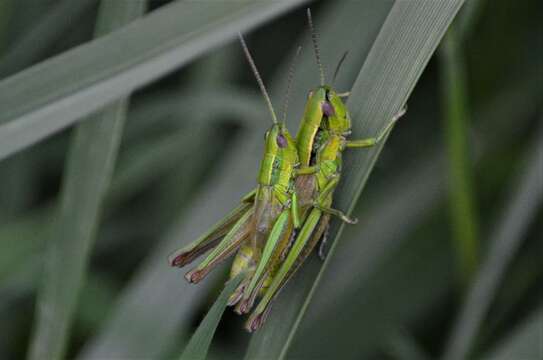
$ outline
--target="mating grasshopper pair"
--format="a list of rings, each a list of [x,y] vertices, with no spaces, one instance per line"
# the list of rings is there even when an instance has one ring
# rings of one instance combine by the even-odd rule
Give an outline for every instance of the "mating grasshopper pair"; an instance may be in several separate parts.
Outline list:
[[[211,253],[194,269],[188,272],[185,277],[189,282],[197,283],[204,277],[221,261],[236,253],[230,276],[234,277],[243,272],[243,280],[230,298],[229,305],[235,305],[238,313],[249,313],[257,297],[262,297],[247,323],[246,327],[250,332],[260,329],[270,310],[272,301],[322,238],[324,244],[331,215],[349,223],[357,222],[332,207],[333,193],[340,179],[343,150],[347,148],[361,148],[374,146],[385,136],[403,112],[397,115],[378,137],[352,141],[346,139],[351,131],[351,119],[342,98],[348,94],[339,94],[325,83],[324,71],[320,61],[317,37],[308,9],[308,19],[321,80],[320,86],[310,92],[297,136],[294,141],[285,125],[286,105],[282,122],[278,122],[269,97],[241,34],[240,39],[243,49],[263,94],[273,119],[273,125],[266,133],[263,159],[259,171],[257,189],[245,196],[239,206],[199,239],[170,255],[171,266],[182,267],[210,249]],[[293,71],[291,66],[287,91],[288,98]]]

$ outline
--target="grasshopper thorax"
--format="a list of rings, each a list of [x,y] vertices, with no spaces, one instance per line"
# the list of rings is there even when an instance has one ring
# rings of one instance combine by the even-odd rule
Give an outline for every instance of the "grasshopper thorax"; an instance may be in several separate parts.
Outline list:
[[[265,143],[264,156],[261,165],[259,175],[259,185],[279,185],[288,186],[294,168],[298,162],[298,155],[295,142],[284,124],[285,123],[276,123],[265,133]]]

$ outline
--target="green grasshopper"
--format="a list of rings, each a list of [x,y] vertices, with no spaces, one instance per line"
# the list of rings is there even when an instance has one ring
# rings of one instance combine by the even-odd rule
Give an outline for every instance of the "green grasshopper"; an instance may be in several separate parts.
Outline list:
[[[240,42],[260,88],[272,117],[273,123],[270,129],[266,132],[264,152],[259,171],[257,188],[243,198],[240,205],[203,235],[191,244],[172,253],[168,259],[171,266],[182,267],[191,262],[197,257],[211,249],[211,253],[194,269],[186,273],[185,278],[192,283],[198,283],[220,262],[237,252],[229,276],[234,277],[242,272],[246,274],[241,284],[231,296],[230,305],[236,304],[244,293],[254,294],[253,299],[259,292],[258,285],[263,287],[266,276],[271,276],[266,266],[272,258],[271,249],[278,247],[286,247],[293,228],[300,228],[300,220],[294,187],[294,171],[299,162],[295,142],[285,125],[286,109],[286,100],[283,120],[280,124],[277,119],[269,96],[244,40],[239,33]],[[291,78],[290,76],[286,97],[288,100]]]
[[[245,328],[251,332],[261,328],[271,308],[271,304],[280,291],[312,251],[320,239],[324,237],[319,253],[322,255],[322,247],[325,241],[331,214],[348,223],[356,223],[356,219],[352,219],[340,211],[332,208],[333,193],[340,180],[342,161],[342,152],[347,148],[365,148],[374,146],[382,140],[405,111],[400,111],[377,137],[355,140],[347,140],[347,136],[351,133],[351,121],[349,113],[342,99],[345,94],[339,94],[330,86],[325,84],[324,72],[320,59],[317,36],[313,26],[310,10],[308,9],[308,20],[311,31],[316,60],[320,70],[321,85],[310,92],[296,140],[301,167],[296,178],[296,191],[301,209],[303,225],[288,253],[256,308],[249,318]]]

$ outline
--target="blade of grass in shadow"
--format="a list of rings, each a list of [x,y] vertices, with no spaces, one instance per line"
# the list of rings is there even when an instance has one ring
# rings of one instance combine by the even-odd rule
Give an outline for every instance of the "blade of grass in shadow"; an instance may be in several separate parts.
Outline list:
[[[497,347],[481,358],[485,360],[490,360],[535,359],[540,359],[543,353],[543,308],[540,308],[528,316],[527,320],[506,339],[500,341]]]
[[[36,301],[36,311],[34,327],[28,355],[28,359],[62,359],[64,355],[75,308],[80,290],[85,277],[89,254],[93,244],[101,206],[106,189],[109,184],[116,158],[126,114],[129,99],[122,99],[106,108],[75,129],[67,161],[61,194],[61,202],[58,219],[46,245],[43,279]],[[118,2],[102,0],[95,30],[95,37],[110,32],[142,15],[145,9],[146,0],[138,0]]]
[[[444,116],[444,132],[446,140],[448,160],[448,178],[452,241],[457,253],[458,272],[459,284],[463,287],[467,286],[477,267],[479,247],[479,225],[473,188],[473,168],[470,153],[469,131],[470,115],[468,109],[468,100],[465,65],[462,54],[462,49],[457,37],[457,28],[455,24],[448,32],[440,49],[441,70],[442,74],[441,84],[443,95],[442,100]]]
[[[353,138],[360,138],[377,132],[384,127],[392,116],[401,109],[448,26],[463,2],[462,0],[442,2],[410,1],[401,1],[395,2],[374,44],[354,85],[348,102],[353,122]],[[289,299],[288,304],[280,301],[275,308],[266,325],[253,337],[246,359],[262,357],[283,358],[286,354],[292,339],[323,273],[337,244],[336,240],[341,234],[343,227],[335,225],[330,234],[331,248],[327,258],[319,270],[318,264],[306,264],[312,266],[295,278],[296,287],[288,287],[280,297]],[[336,193],[337,199],[336,208],[352,210],[383,144],[371,150],[345,153],[345,178]]]
[[[395,359],[410,360],[428,360],[429,356],[424,351],[417,342],[415,338],[403,329],[391,330],[392,334],[384,346],[384,351],[389,354]]]
[[[8,30],[9,28],[12,10],[13,8],[13,4],[12,0],[6,0],[1,2],[0,3],[0,59],[2,59],[4,52],[5,47],[6,49],[8,34],[9,34]]]
[[[0,78],[21,70],[30,65],[46,50],[51,47],[52,43],[60,36],[73,24],[73,20],[80,16],[92,6],[96,4],[97,0],[84,0],[82,1],[64,0],[58,3],[23,35],[8,50],[4,56],[0,56]]]
[[[69,125],[78,119],[170,72],[208,50],[234,37],[236,31],[245,31],[307,1],[307,0],[273,1],[269,2],[243,0],[234,2],[212,2],[203,7],[200,2],[178,1],[158,9],[149,15],[110,34],[57,56],[0,82],[0,108],[4,109],[0,115],[0,159],[5,157]]]
[[[237,124],[246,128],[262,128],[262,124],[246,116],[247,112],[251,114],[261,101],[257,94],[244,90],[231,87],[223,87],[217,86],[213,89],[186,91],[176,91],[161,93],[142,101],[134,106],[133,115],[130,121],[131,126],[127,131],[125,138],[128,142],[137,137],[146,137],[146,132],[157,126],[178,128],[183,125],[197,124],[196,120],[189,118],[182,122],[178,121],[180,117],[187,113],[187,110],[193,108],[206,109],[206,119],[201,121],[210,122],[210,126],[216,126],[217,119],[222,120],[226,117],[230,117],[236,120]],[[232,99],[243,99],[243,101],[232,101]]]
[[[518,257],[511,263],[509,271],[503,277],[502,284],[495,297],[491,309],[491,315],[482,323],[478,339],[477,346],[474,351],[479,355],[481,348],[488,349],[487,344],[491,343],[502,330],[511,328],[511,324],[519,310],[525,307],[523,300],[530,297],[534,290],[540,288],[541,280],[543,276],[543,269],[540,263],[540,256],[543,252],[543,242],[535,243],[528,236],[525,241],[528,246],[523,246],[519,252]],[[531,234],[537,233],[537,230]]]
[[[194,307],[198,305],[205,294],[212,280],[193,286],[185,282],[180,271],[169,267],[166,258],[172,251],[195,238],[236,204],[241,196],[254,186],[256,179],[246,174],[256,174],[258,162],[257,154],[261,153],[262,135],[264,125],[260,123],[261,128],[243,130],[231,149],[225,149],[226,153],[222,163],[215,164],[216,170],[206,179],[206,183],[189,203],[190,211],[183,217],[177,216],[174,222],[164,232],[156,247],[137,270],[117,301],[107,321],[94,338],[84,347],[81,358],[86,359],[100,359],[106,357],[129,358],[133,357],[156,358],[174,344],[182,341],[187,332]],[[264,103],[260,101],[258,106],[242,115],[259,122],[265,110]],[[191,174],[193,169],[184,164],[187,174]],[[211,105],[214,99],[209,99]]]
[[[189,342],[185,348],[179,360],[202,360],[206,359],[213,337],[223,314],[227,306],[228,302],[230,296],[240,283],[243,278],[241,273],[238,276],[228,281],[221,293],[212,306],[192,336]]]
[[[462,9],[458,21],[457,31],[458,41],[465,42],[469,36],[473,33],[482,12],[485,6],[485,0],[473,0],[466,3]]]
[[[157,139],[148,140],[138,146],[132,146],[119,154],[118,166],[106,194],[103,208],[107,211],[105,215],[114,210],[127,199],[133,197],[136,193],[174,168],[186,158],[192,156],[192,150],[197,146],[198,140],[194,132],[185,133],[180,129]],[[199,93],[173,92],[173,94],[162,94],[146,102],[155,112],[147,112],[145,106],[137,106],[133,111],[129,122],[144,122],[160,126],[167,122],[177,126],[181,124],[178,120],[191,107],[206,108],[206,113],[212,118],[218,118],[220,114],[234,117],[250,128],[259,125],[249,114],[257,115],[261,105],[261,100],[256,94],[232,89],[216,89],[210,92],[206,91]],[[31,268],[36,277],[39,273],[31,264],[39,264],[43,256],[44,240],[42,236],[54,213],[53,203],[49,203],[23,217],[6,223],[0,229],[0,284],[5,279],[12,276],[23,268]],[[142,127],[132,137],[144,135],[146,127]],[[243,99],[243,101],[232,101],[232,98]],[[183,125],[192,126],[196,124],[186,123]],[[158,111],[167,107],[168,111]],[[172,161],[163,162],[164,158]],[[174,103],[174,98],[179,100]]]
[[[452,274],[449,270],[452,263],[448,248],[444,247],[430,234],[424,230],[433,223],[427,221],[418,227],[416,232],[400,245],[382,256],[379,263],[374,265],[372,276],[360,282],[353,281],[352,286],[341,293],[342,297],[335,300],[333,308],[321,313],[310,322],[305,319],[288,353],[286,358],[321,358],[358,359],[389,358],[384,356],[377,356],[376,353],[388,350],[384,341],[389,340],[391,330],[401,327],[410,329],[414,333],[412,326],[420,323],[420,319],[424,319],[429,307],[442,301],[452,283]],[[364,241],[360,236],[344,240]],[[355,280],[362,274],[350,274]],[[326,347],[318,346],[326,342]],[[428,283],[435,285],[429,288]],[[402,301],[398,301],[400,294]]]
[[[240,49],[236,47],[239,53],[221,50],[205,59],[190,91],[167,97],[159,96],[155,102],[151,101],[141,105],[143,110],[134,120],[138,125],[134,135],[145,132],[150,123],[147,114],[172,119],[172,126],[178,123],[188,107],[201,109],[196,119],[205,122],[225,116],[237,119],[244,127],[239,139],[242,145],[235,141],[233,153],[225,158],[217,174],[212,174],[201,192],[188,204],[190,212],[181,219],[179,209],[172,211],[177,217],[155,250],[147,259],[144,266],[139,268],[128,287],[124,290],[108,321],[97,336],[84,348],[81,358],[99,358],[111,356],[124,357],[158,357],[179,352],[169,350],[187,342],[188,323],[202,296],[206,295],[210,280],[195,288],[184,282],[178,270],[169,268],[165,260],[170,252],[196,236],[216,219],[221,218],[231,205],[238,201],[241,194],[254,185],[254,178],[242,174],[254,174],[258,162],[255,155],[261,145],[263,103],[258,93],[223,87],[230,77],[236,64],[230,64],[233,55],[240,56]],[[194,167],[210,166],[193,156],[180,170],[185,173],[182,183],[193,182],[187,174],[194,174]],[[194,189],[194,186],[184,187],[178,181],[167,196],[183,199],[182,188]],[[209,140],[205,126],[199,136],[193,135],[204,146]],[[212,75],[216,68],[220,69],[229,68],[229,72],[216,73]],[[148,296],[154,297],[149,307],[145,306]],[[130,333],[125,332],[126,327],[139,329]],[[157,281],[161,284],[161,289],[156,291]],[[168,193],[167,185],[163,191]],[[200,93],[205,96],[193,96]],[[150,320],[148,314],[154,314]],[[180,106],[185,100],[189,101]]]
[[[451,333],[444,355],[444,359],[459,359],[466,358],[469,354],[483,320],[493,299],[498,286],[506,269],[522,242],[524,233],[533,220],[538,208],[541,203],[543,194],[542,177],[543,132],[540,126],[534,145],[529,152],[530,157],[523,168],[518,185],[516,185],[507,206],[496,223],[495,231],[490,236],[491,244],[487,255],[476,277]]]

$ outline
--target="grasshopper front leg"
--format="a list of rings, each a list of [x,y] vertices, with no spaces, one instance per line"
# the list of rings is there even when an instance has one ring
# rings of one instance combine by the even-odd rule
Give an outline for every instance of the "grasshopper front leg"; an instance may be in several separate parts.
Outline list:
[[[335,174],[326,185],[319,195],[313,206],[317,208],[323,212],[337,217],[344,222],[351,224],[356,224],[358,220],[355,218],[351,218],[341,211],[340,210],[331,208],[328,204],[331,204],[332,195],[335,189],[339,183],[340,178],[339,174]]]
[[[377,137],[355,140],[350,140],[346,141],[345,146],[348,148],[359,148],[372,147],[381,142],[383,139],[389,132],[395,124],[406,112],[406,108],[401,109],[391,120],[387,126],[383,129]]]

